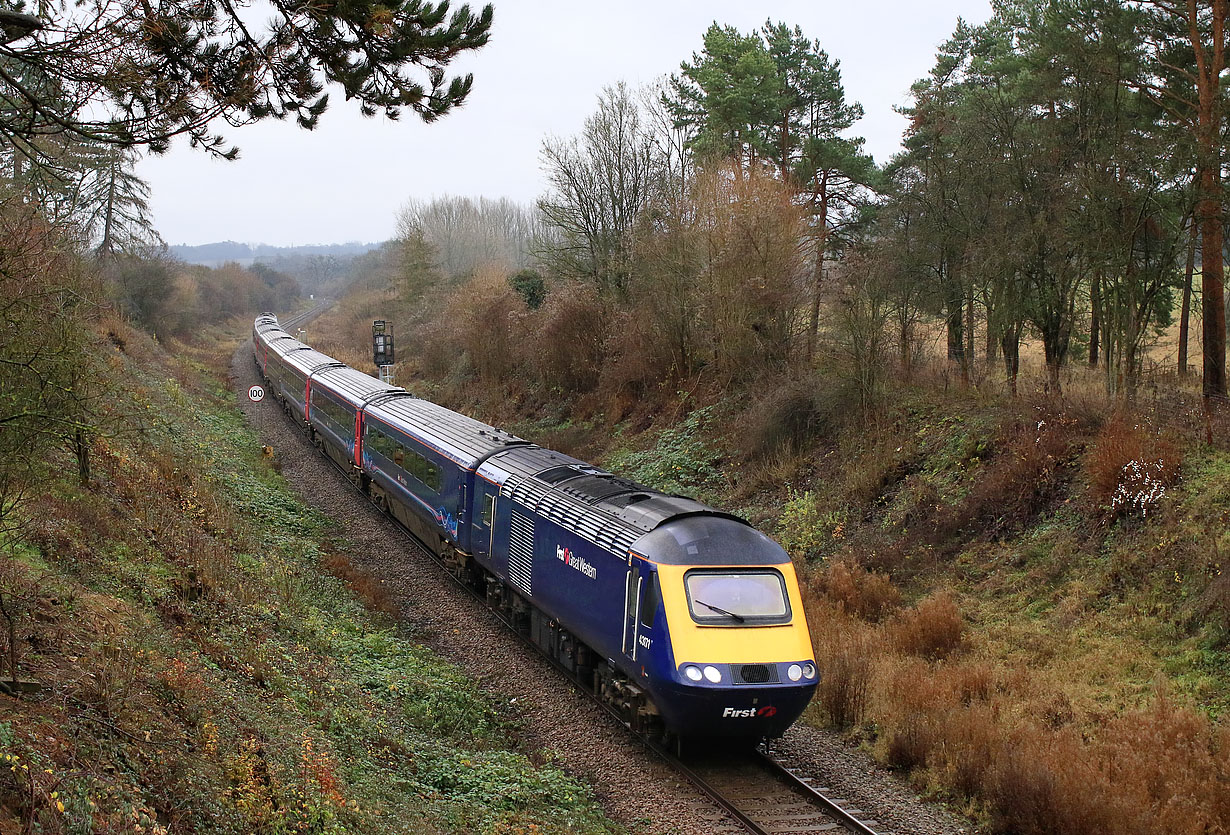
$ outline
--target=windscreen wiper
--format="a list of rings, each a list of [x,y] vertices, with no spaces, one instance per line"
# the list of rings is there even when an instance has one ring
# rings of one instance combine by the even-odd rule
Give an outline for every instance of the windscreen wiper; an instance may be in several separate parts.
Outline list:
[[[695,600],[695,602],[707,608],[720,614],[726,615],[741,623],[745,622],[745,617],[700,600]]]

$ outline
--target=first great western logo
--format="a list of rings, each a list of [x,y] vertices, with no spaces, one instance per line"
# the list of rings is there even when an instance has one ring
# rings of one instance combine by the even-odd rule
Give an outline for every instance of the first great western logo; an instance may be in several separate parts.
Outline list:
[[[594,566],[581,557],[572,552],[570,548],[557,546],[556,553],[557,558],[573,569],[578,571],[590,579],[596,579],[597,570]]]

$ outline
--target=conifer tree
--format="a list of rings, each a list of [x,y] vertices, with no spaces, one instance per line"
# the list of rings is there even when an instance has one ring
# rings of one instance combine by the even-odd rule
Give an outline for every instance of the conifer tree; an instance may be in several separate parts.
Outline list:
[[[206,4],[195,0],[88,0],[75,4],[39,4],[43,28],[0,45],[0,141],[63,134],[71,139],[164,151],[175,136],[186,135],[192,144],[231,158],[238,152],[213,130],[216,122],[239,126],[270,118],[293,117],[302,128],[312,129],[328,105],[325,83],[339,84],[347,99],[357,99],[362,113],[396,119],[406,108],[430,122],[464,102],[473,84],[471,75],[449,77],[446,72],[454,57],[486,44],[494,15],[490,4],[475,14],[466,4],[451,12],[449,2],[354,0],[344,3],[306,3],[299,0],[270,0],[268,23],[256,22],[267,13],[249,0]]]

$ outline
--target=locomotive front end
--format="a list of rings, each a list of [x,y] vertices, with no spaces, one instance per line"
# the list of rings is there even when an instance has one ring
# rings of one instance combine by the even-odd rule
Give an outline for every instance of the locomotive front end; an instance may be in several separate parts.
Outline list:
[[[757,739],[780,736],[806,708],[819,680],[796,575],[787,552],[762,533],[731,517],[704,514],[672,520],[641,539],[633,550],[655,564],[670,652],[655,678],[655,698],[665,724],[678,736],[699,739]]]

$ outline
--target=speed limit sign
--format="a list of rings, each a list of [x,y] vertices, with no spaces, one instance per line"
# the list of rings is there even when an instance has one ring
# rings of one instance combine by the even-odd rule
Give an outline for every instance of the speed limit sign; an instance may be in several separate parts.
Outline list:
[[[248,398],[254,403],[258,403],[262,401],[265,395],[265,392],[262,386],[258,385],[252,385],[248,391]]]

